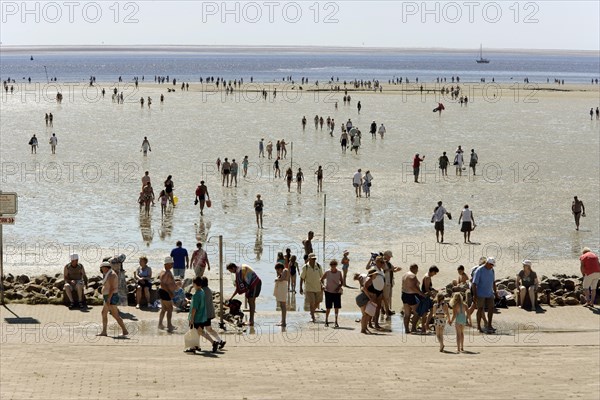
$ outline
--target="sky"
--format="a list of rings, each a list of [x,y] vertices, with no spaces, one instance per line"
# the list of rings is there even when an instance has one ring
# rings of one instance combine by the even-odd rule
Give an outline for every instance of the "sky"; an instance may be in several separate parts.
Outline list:
[[[92,1],[7,1],[1,0],[0,42],[4,45],[243,45],[430,48],[479,48],[481,43],[487,49],[539,49],[600,50],[600,2],[596,0],[586,1],[311,1]]]

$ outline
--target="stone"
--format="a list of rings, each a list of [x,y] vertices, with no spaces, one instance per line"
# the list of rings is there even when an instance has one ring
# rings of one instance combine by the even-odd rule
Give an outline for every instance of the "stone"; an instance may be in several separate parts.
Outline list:
[[[507,288],[508,287],[504,284],[498,284],[497,287],[498,290],[506,290]]]
[[[16,299],[17,293],[13,290],[5,290],[4,293],[5,299],[10,300],[14,300]]]
[[[575,289],[575,282],[571,280],[565,280],[563,284],[565,290],[570,291],[574,291]]]
[[[565,304],[565,302],[563,298],[561,297],[556,297],[555,300],[556,305],[560,306],[564,306]]]
[[[511,291],[515,290],[516,288],[516,283],[514,282],[509,282],[507,286],[508,290]]]
[[[45,296],[41,294],[37,293],[33,293],[31,297],[28,299],[27,303],[30,304],[48,304],[49,302],[48,298]]]
[[[41,293],[44,288],[43,287],[43,286],[36,284],[30,284],[25,287],[25,291],[28,292],[32,292]]]
[[[561,284],[560,280],[553,278],[551,278],[547,280],[547,282],[552,290],[554,291],[558,290],[561,286]]]
[[[84,289],[84,296],[87,297],[93,296],[95,292],[95,289],[90,287],[86,288],[88,289]]]
[[[16,277],[17,282],[18,282],[22,284],[26,284],[30,282],[30,278],[26,275],[20,275]]]
[[[517,305],[516,303],[516,299],[514,298],[510,299],[507,299],[507,306],[512,307],[516,306]]]
[[[102,278],[98,276],[93,276],[95,277],[91,277],[88,279],[88,283],[91,282],[101,282],[102,280]]]
[[[58,279],[54,284],[53,286],[59,290],[63,291],[62,290],[64,289],[65,281],[64,279]]]
[[[542,282],[547,280],[550,278],[546,277],[548,276],[542,275],[541,280]]]
[[[129,292],[127,298],[129,307],[130,306],[135,306],[136,304],[135,292]]]
[[[13,283],[15,281],[15,277],[11,274],[9,273],[4,279],[5,282]]]
[[[540,285],[540,289],[544,291],[549,290],[550,290],[550,285],[546,282],[541,282]]]
[[[5,281],[4,283],[3,281],[3,286],[5,291],[8,290],[13,289],[14,285],[10,282]]]
[[[559,289],[553,292],[556,296],[561,296],[566,292],[562,289]]]
[[[39,285],[40,285],[44,284],[48,282],[48,276],[44,275],[41,275],[34,278],[34,282]]]
[[[103,304],[103,300],[102,298],[95,297],[87,299],[87,302],[88,306],[102,306]]]
[[[579,305],[580,303],[580,301],[578,299],[569,297],[570,298],[566,298],[564,301],[565,304],[570,306],[575,305]]]

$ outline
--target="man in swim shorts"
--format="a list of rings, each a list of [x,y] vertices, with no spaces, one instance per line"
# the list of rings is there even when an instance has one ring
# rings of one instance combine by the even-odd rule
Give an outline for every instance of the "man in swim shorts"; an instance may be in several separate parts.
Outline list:
[[[413,323],[413,331],[416,331],[416,324],[418,320],[418,314],[415,312],[420,298],[424,297],[424,296],[419,287],[419,282],[417,276],[418,268],[418,264],[411,264],[408,272],[402,276],[402,297],[404,312],[404,322],[405,332],[407,333],[411,332],[409,329],[409,323],[412,315],[414,314]]]
[[[173,298],[176,287],[174,276],[171,271],[173,267],[174,261],[170,256],[165,258],[164,263],[164,270],[159,273],[160,288],[158,294],[161,301],[161,310],[159,316],[159,320],[158,329],[164,329],[163,320],[166,313],[167,319],[167,330],[170,332],[175,329],[171,322],[173,310]]]

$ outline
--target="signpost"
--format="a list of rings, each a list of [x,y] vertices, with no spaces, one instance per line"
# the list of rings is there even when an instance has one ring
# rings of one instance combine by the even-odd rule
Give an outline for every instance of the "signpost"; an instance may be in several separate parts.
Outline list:
[[[14,216],[18,213],[18,197],[16,193],[4,192],[0,191],[0,304],[4,306],[5,304],[4,298],[3,273],[3,231],[2,229],[4,224],[14,224],[15,220]]]

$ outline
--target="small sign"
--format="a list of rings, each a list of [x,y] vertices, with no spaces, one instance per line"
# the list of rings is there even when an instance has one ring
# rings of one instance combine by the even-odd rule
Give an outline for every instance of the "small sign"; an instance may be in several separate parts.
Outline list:
[[[0,215],[16,215],[18,210],[17,197],[17,193],[9,193],[5,192],[0,194]]]
[[[11,225],[15,224],[15,218],[13,217],[0,217],[0,225]]]

